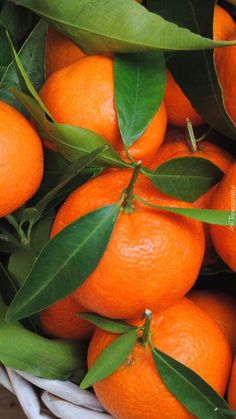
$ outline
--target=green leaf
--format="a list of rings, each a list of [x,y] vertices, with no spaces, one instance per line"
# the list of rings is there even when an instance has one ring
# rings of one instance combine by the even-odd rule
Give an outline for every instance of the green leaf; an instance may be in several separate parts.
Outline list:
[[[43,83],[45,78],[44,71],[44,65],[45,45],[47,25],[42,21],[40,21],[26,40],[19,52],[19,57],[22,63],[27,69],[27,73],[36,89],[39,89]],[[21,110],[21,106],[14,96],[9,90],[11,88],[22,88],[28,92],[28,88],[24,87],[21,76],[19,81],[19,72],[16,68],[16,65],[19,65],[19,60],[11,43],[12,51],[14,55],[15,63],[12,61],[5,71],[0,83],[0,98],[17,108],[19,110]]]
[[[218,413],[224,414],[226,416],[234,416],[235,418],[236,414],[236,411],[229,410],[218,408],[215,409],[218,411],[220,412]]]
[[[55,219],[55,215],[54,211],[50,211],[47,215],[40,219],[33,227],[31,233],[30,242],[33,248],[39,253],[50,238],[50,234],[53,223]]]
[[[108,346],[104,350],[98,357],[95,362],[86,375],[80,385],[81,389],[85,389],[91,386],[97,382],[109,376],[121,366],[132,351],[134,347],[136,341],[137,333],[136,328],[127,332],[116,339]]]
[[[121,133],[124,144],[129,147],[142,135],[159,108],[163,98],[165,89],[166,77],[165,61],[162,53],[139,53],[135,54],[120,54],[115,56],[114,65],[115,95],[115,99],[118,116],[118,120]]]
[[[14,299],[8,310],[6,319],[13,321],[24,318],[41,310],[68,295],[81,285],[94,270],[98,264],[106,249],[118,216],[120,209],[120,205],[107,205],[96,210],[80,218],[65,228],[51,240],[46,244],[36,261],[25,283]]]
[[[85,313],[80,312],[78,317],[81,317],[86,320],[87,320],[98,327],[104,330],[114,333],[118,333],[118,334],[127,332],[134,329],[137,330],[137,328],[126,323],[125,322],[111,319],[98,315],[92,313],[84,312]]]
[[[80,370],[84,375],[86,368],[86,347],[81,343],[72,343],[46,339],[25,329],[19,325],[0,321],[0,360],[5,366],[23,371],[36,376],[51,379],[65,380],[69,379],[73,372]]]
[[[14,5],[4,0],[0,15],[0,22],[11,35],[13,38],[14,42],[19,43],[23,41],[27,36],[28,34],[33,28],[37,22],[38,18],[37,16],[28,10]]]
[[[26,7],[40,16],[47,20],[48,23],[52,24],[75,42],[88,54],[107,52],[133,52],[167,50],[186,50],[212,48],[217,45],[222,45],[227,43],[214,42],[210,39],[204,38],[185,29],[166,21],[159,16],[155,16],[149,12],[141,5],[132,0],[121,1],[113,0],[100,1],[90,0],[44,0],[10,0],[12,3]]]
[[[8,304],[11,302],[18,289],[16,284],[9,274],[5,269],[1,262],[0,263],[0,294],[4,300],[5,303]]]
[[[146,173],[152,182],[163,192],[178,199],[190,202],[194,202],[202,195],[222,179],[223,174],[219,168],[210,161],[206,159],[197,157],[182,157],[169,160],[161,164],[155,171]]]
[[[25,246],[23,247],[14,249],[10,256],[8,266],[8,270],[10,274],[17,284],[18,285],[18,289],[24,284],[25,280],[31,269],[36,259],[37,255],[37,253],[35,249],[34,249],[30,246]]]
[[[46,207],[50,204],[50,210],[63,200],[66,196],[68,191],[65,187],[85,168],[90,165],[106,150],[108,146],[106,145],[99,148],[75,161],[67,168],[67,172],[62,181],[44,196],[40,201],[35,204],[34,208],[26,208],[23,213],[21,223],[28,221],[34,223],[40,218],[44,211]],[[77,181],[75,187],[79,187],[78,182]],[[68,192],[72,192],[70,187]]]
[[[24,66],[21,61],[15,49],[10,37],[7,32],[7,36],[11,50],[15,70],[17,75],[20,88],[23,92],[28,93],[33,97],[43,110],[49,119],[53,121],[53,119],[46,108],[38,94],[29,77],[25,70]],[[39,60],[39,68],[40,74],[43,74],[44,79],[44,61],[46,34],[46,30],[47,26],[43,20],[39,25],[41,24],[43,28],[42,35],[43,33],[43,43],[44,47],[42,47],[41,56],[41,63]],[[35,52],[35,38],[31,46]],[[13,84],[11,91],[15,89]],[[36,51],[36,57],[38,52]],[[26,61],[26,66],[28,65]]]
[[[5,28],[0,24],[0,38],[1,50],[0,61],[0,65],[2,68],[6,68],[7,66],[11,61],[11,51],[9,47],[8,40],[7,40]]]
[[[236,127],[228,115],[225,109],[220,86],[215,68],[213,50],[171,53],[167,55],[167,64],[177,83],[178,83],[185,94],[190,100],[193,106],[209,125],[232,139],[236,139]],[[171,0],[148,0],[147,5],[150,10],[180,26],[183,26],[205,37],[212,38],[213,34],[213,13],[216,1],[210,0],[207,2],[204,0],[184,0],[180,2],[174,2]]]
[[[148,202],[139,197],[140,196],[135,195],[135,198],[139,201],[148,206],[160,210],[166,211],[177,214],[182,215],[186,217],[198,220],[209,224],[213,224],[225,226],[236,226],[236,212],[234,211],[215,210],[191,208],[179,208],[156,205]]]
[[[215,410],[215,407],[227,409],[228,407],[227,403],[199,376],[195,372],[156,348],[153,348],[152,353],[153,359],[157,369],[165,385],[176,398],[196,417],[202,419],[222,419],[226,416]]]
[[[14,90],[15,95],[28,111],[35,121],[40,129],[41,136],[46,139],[55,147],[56,151],[63,155],[67,160],[72,161],[81,157],[101,147],[107,146],[107,150],[100,156],[96,162],[96,165],[118,167],[128,167],[129,165],[123,161],[113,147],[104,139],[94,132],[82,128],[69,125],[56,123],[49,121],[44,112],[35,99],[18,91]]]

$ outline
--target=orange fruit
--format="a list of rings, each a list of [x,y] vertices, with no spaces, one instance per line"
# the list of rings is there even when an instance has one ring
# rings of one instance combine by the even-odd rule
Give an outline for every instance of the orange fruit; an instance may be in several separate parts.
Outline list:
[[[46,76],[49,77],[52,73],[65,67],[71,64],[85,56],[85,54],[68,38],[63,34],[54,28],[49,25],[47,39],[45,60],[46,72]]]
[[[185,95],[178,84],[175,81],[173,77],[169,71],[167,71],[167,82],[164,100],[166,107],[168,118],[168,123],[179,126],[185,126],[186,122],[186,118],[190,119],[193,125],[199,125],[204,124],[204,120],[202,118],[195,110],[192,106],[190,101]],[[218,5],[216,5],[214,11],[213,28],[214,40],[226,40],[235,31],[236,27],[235,23],[233,19],[228,12]],[[234,82],[235,78],[236,77],[232,78],[232,83]],[[216,56],[219,51],[215,50]],[[225,68],[227,69],[227,65]],[[228,72],[227,77],[228,79]]]
[[[232,410],[236,410],[236,358],[235,356],[231,372],[231,375],[228,390],[228,401],[230,406]]]
[[[153,345],[193,370],[198,374],[222,396],[225,391],[230,371],[232,355],[227,341],[218,326],[209,315],[192,302],[184,298],[166,310],[154,315],[151,327]],[[171,419],[175,418],[188,419],[195,417],[169,392],[157,371],[149,349],[137,342],[132,352],[120,368],[116,370],[113,374],[97,383],[93,387],[99,400],[109,413],[116,418],[129,419]],[[88,356],[88,367],[91,368],[97,358],[106,347],[118,337],[116,335],[97,328],[89,345]]]
[[[195,152],[192,151],[186,140],[174,139],[176,140],[169,140],[161,146],[150,165],[150,169],[154,169],[166,161],[171,159],[183,157],[201,157],[209,160],[221,169],[225,173],[227,172],[235,160],[232,155],[219,146],[218,146],[212,142],[206,141],[201,141],[198,145],[199,150]],[[204,227],[206,242],[206,250],[204,258],[204,264],[210,264],[215,262],[217,258],[211,239],[209,224],[203,223]],[[213,187],[194,202],[194,206],[198,208],[210,209],[215,187]]]
[[[57,302],[40,312],[40,319],[43,331],[47,334],[51,336],[60,338],[69,339],[89,340],[95,328],[91,323],[81,318],[78,314],[81,312],[87,311],[78,303],[79,302],[74,300],[72,296],[69,296]]]
[[[224,101],[227,111],[235,124],[236,124],[236,94],[235,90],[236,70],[236,46],[230,46],[232,47],[221,48],[216,58],[216,66],[219,79],[223,92]],[[235,32],[227,39],[230,40],[236,39],[236,28]]]
[[[135,210],[130,214],[120,212],[113,234],[106,250],[96,269],[83,284],[72,294],[85,308],[105,316],[115,318],[131,318],[139,315],[148,307],[155,310],[168,306],[184,296],[193,285],[198,275],[204,251],[204,236],[201,223],[184,217],[152,209],[134,200]],[[69,224],[81,216],[107,204],[118,202],[122,192],[128,185],[132,174],[132,170],[117,170],[102,175],[88,182],[73,192],[67,199],[60,209],[56,216],[52,231],[52,237]],[[176,200],[166,196],[157,190],[145,176],[140,174],[134,189],[135,193],[144,199],[155,204],[179,207],[192,207],[190,204]]]
[[[214,290],[195,290],[190,292],[187,296],[189,298],[200,307],[204,310],[215,320],[226,337],[230,345],[232,352],[235,353],[236,351],[236,330],[235,326],[236,322],[236,300],[231,296],[223,292],[218,291]]]
[[[192,152],[187,142],[183,140],[169,140],[161,146],[157,154],[151,163],[150,167],[154,169],[162,163],[170,159],[189,156],[206,158],[216,165],[225,173],[227,172],[235,160],[228,152],[211,142],[207,141],[203,141],[198,144],[199,151],[195,152]],[[211,238],[210,229],[210,225],[203,223],[206,242],[206,249],[204,259],[204,264],[209,264],[214,263],[217,259],[216,253]],[[195,201],[194,206],[198,208],[211,208],[211,204],[216,186],[208,191]]]
[[[110,143],[120,152],[124,154],[124,146],[120,134],[114,100],[114,86],[113,59],[105,56],[91,56],[86,57],[67,67],[57,72],[53,73],[45,83],[41,90],[40,95],[46,106],[57,122],[79,126],[95,132],[103,137]],[[142,159],[144,164],[150,161],[157,151],[163,140],[166,128],[166,111],[163,103],[142,135],[129,149],[131,155],[137,160]]]
[[[232,221],[235,221],[236,213],[236,163],[234,163],[224,177],[217,188],[213,198],[212,207],[213,209],[222,210],[228,210],[232,212],[229,218],[229,226],[211,225],[211,237],[216,250],[219,255],[228,266],[234,271],[236,271],[236,227],[231,225]]]
[[[27,119],[11,106],[1,100],[0,101],[0,167],[0,217],[3,217],[14,211],[20,207],[35,194],[41,182],[43,174],[43,152],[40,139],[36,131]]]

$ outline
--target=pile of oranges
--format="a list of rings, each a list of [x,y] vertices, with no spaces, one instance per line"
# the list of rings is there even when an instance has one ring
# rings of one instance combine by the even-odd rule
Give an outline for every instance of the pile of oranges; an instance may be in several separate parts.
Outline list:
[[[186,140],[185,129],[186,117],[192,122],[193,126],[204,125],[204,120],[198,115],[168,70],[167,75],[167,85],[163,102],[145,131],[128,150],[130,158],[153,170],[165,161],[178,157],[202,157],[214,163],[225,175],[222,181],[211,189],[192,204],[169,197],[158,190],[143,173],[138,174],[133,190],[132,202],[122,207],[109,243],[102,258],[97,267],[84,283],[70,295],[40,312],[40,319],[45,334],[51,337],[89,341],[88,358],[88,369],[92,366],[105,348],[117,338],[116,334],[97,328],[79,316],[79,312],[88,311],[113,319],[122,319],[133,325],[142,325],[144,311],[148,309],[154,313],[150,329],[153,345],[193,370],[223,397],[228,387],[228,401],[232,409],[236,409],[236,358],[232,366],[233,357],[236,352],[236,299],[225,292],[192,289],[196,282],[203,264],[208,265],[216,263],[220,258],[232,271],[236,272],[236,228],[231,226],[205,225],[198,221],[149,207],[135,197],[136,193],[143,200],[155,205],[180,208],[211,208],[219,210],[236,210],[236,158],[216,142],[213,133],[199,143],[193,151]],[[68,39],[51,27],[48,32],[46,59],[47,79],[40,92],[40,97],[56,122],[82,127],[95,132],[107,140],[124,159],[128,159],[120,133],[114,97],[114,57],[106,55],[86,56]],[[165,386],[155,367],[149,348],[137,341],[131,354],[115,372],[93,386],[97,396],[107,411],[117,418],[138,419],[193,418],[192,414],[175,398]],[[42,142],[47,145],[46,139],[41,140],[33,125],[9,105],[0,101],[0,145],[1,149],[0,210],[1,217],[6,217],[26,203],[38,191],[43,175],[43,151]],[[65,201],[56,214],[51,233],[51,238],[75,220],[102,206],[117,202],[123,191],[127,189],[133,178],[133,170],[110,168],[75,190]],[[236,47],[232,46],[215,51],[216,68],[223,91],[226,109],[236,124],[235,66],[236,56]],[[214,39],[236,39],[236,25],[230,15],[220,6],[216,6],[214,17]],[[170,124],[180,128],[169,128]]]

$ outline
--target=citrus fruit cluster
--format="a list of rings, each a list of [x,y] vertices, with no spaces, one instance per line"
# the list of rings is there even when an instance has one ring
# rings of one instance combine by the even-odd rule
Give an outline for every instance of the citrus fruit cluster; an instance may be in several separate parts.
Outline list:
[[[44,336],[73,340],[88,341],[88,373],[80,387],[85,388],[91,384],[100,402],[113,417],[125,419],[178,418],[184,419],[196,417],[169,387],[155,361],[162,353],[174,360],[196,374],[223,398],[228,388],[228,403],[232,409],[236,409],[236,362],[233,358],[236,352],[236,300],[224,287],[220,290],[200,286],[199,275],[205,267],[213,266],[219,262],[232,272],[236,272],[236,229],[234,220],[236,207],[236,157],[225,144],[229,140],[213,131],[208,133],[204,118],[199,115],[168,70],[164,98],[147,126],[134,142],[128,146],[123,141],[116,101],[114,74],[115,59],[113,53],[87,55],[67,37],[49,25],[46,49],[46,80],[39,92],[38,102],[47,110],[47,123],[62,126],[78,127],[102,137],[115,151],[123,163],[123,167],[103,167],[87,181],[63,196],[51,223],[49,243],[53,241],[78,220],[83,220],[100,209],[115,205],[119,207],[117,218],[100,259],[81,285],[63,293],[65,298],[54,298],[54,303],[31,310],[32,314],[38,313]],[[27,202],[33,202],[43,189],[44,154],[52,159],[58,158],[59,143],[51,141],[53,136],[36,118],[27,118],[1,99],[0,104],[0,134],[1,162],[0,215],[22,234],[24,222],[30,222],[35,213],[27,211],[20,225],[16,226],[17,211],[21,212]],[[196,162],[204,160],[221,173],[221,180],[210,187],[191,203],[165,193],[155,185],[152,176],[165,165],[181,158]],[[236,124],[235,70],[236,46],[214,49],[214,57],[226,109],[232,121]],[[215,40],[236,40],[236,25],[230,14],[217,4],[214,11],[213,34]],[[90,379],[93,370],[104,358],[103,365],[110,364],[111,350],[125,344],[126,334],[133,339],[129,352],[111,371],[97,379]],[[214,222],[210,225],[197,218],[182,215],[180,211],[197,210],[215,210],[214,214],[231,213],[228,225]],[[64,278],[60,288],[67,290],[82,266],[74,266],[73,273]],[[90,259],[80,261],[83,266],[92,265],[97,252],[96,246],[90,249]],[[58,265],[64,250],[58,246]],[[196,138],[194,133],[199,132],[202,138]],[[122,330],[121,335],[116,331],[119,326]],[[32,286],[32,295],[37,294]]]

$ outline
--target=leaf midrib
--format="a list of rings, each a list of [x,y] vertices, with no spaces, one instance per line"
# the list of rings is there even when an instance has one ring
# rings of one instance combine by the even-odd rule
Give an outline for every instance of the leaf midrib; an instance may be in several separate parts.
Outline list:
[[[27,303],[20,306],[17,311],[13,312],[15,315],[20,312],[23,308],[31,302],[39,295],[40,295],[43,290],[50,285],[50,284],[55,278],[64,268],[72,258],[74,258],[75,254],[83,247],[85,243],[89,241],[89,240],[96,232],[107,220],[109,217],[113,215],[118,208],[118,205],[115,205],[114,208],[108,216],[102,219],[102,221],[96,225],[96,228],[82,241],[80,246],[75,250],[77,251],[72,252],[71,256],[60,266],[60,269],[57,269],[52,277],[50,277],[50,280],[43,284],[47,286],[42,286],[39,288],[37,292],[31,294],[30,299],[28,299]]]

